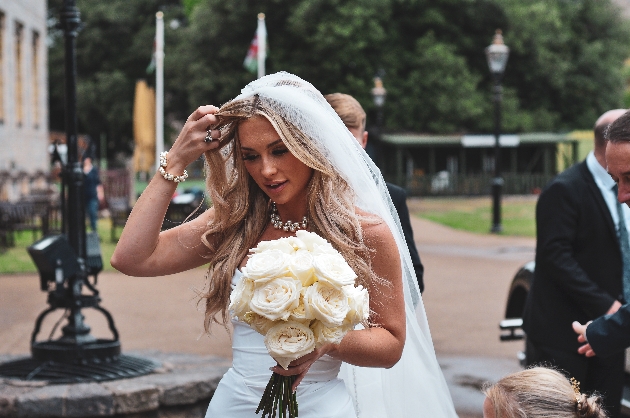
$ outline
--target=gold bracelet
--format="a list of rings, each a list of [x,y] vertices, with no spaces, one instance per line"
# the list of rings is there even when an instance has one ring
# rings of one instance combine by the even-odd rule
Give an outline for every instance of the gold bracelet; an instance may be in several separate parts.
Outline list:
[[[158,171],[163,177],[165,179],[169,181],[174,181],[175,183],[179,183],[184,182],[188,178],[188,174],[186,170],[184,170],[183,174],[180,176],[173,175],[165,171],[167,164],[167,157],[168,151],[165,151],[160,154],[160,165]]]

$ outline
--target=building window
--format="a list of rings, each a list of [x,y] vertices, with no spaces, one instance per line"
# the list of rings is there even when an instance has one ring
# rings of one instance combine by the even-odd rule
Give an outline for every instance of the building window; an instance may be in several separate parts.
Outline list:
[[[33,124],[35,128],[38,128],[40,123],[39,92],[39,74],[38,70],[39,66],[39,58],[40,36],[37,31],[33,31],[32,38],[32,69],[31,73],[32,83],[31,91],[32,95],[32,104]]]
[[[4,86],[4,50],[5,28],[5,17],[4,13],[0,12],[0,125],[4,122],[5,115],[4,106],[5,91]]]
[[[16,95],[15,99],[16,111],[16,122],[17,126],[22,126],[24,117],[23,82],[23,58],[22,49],[24,33],[24,26],[16,21],[15,26],[15,54],[16,64],[15,68],[16,72],[16,80],[15,91]]]

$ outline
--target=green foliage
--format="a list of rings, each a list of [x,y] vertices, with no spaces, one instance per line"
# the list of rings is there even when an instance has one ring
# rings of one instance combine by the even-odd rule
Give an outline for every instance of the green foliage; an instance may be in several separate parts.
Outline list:
[[[78,36],[78,89],[80,130],[95,137],[108,136],[108,156],[117,151],[130,152],[132,141],[131,110],[136,79],[147,78],[146,67],[151,60],[156,10],[165,11],[165,108],[167,119],[183,121],[197,106],[210,103],[219,105],[236,96],[254,76],[243,68],[243,60],[256,30],[258,12],[265,13],[268,32],[267,72],[289,71],[313,83],[323,94],[338,91],[354,95],[368,112],[368,124],[375,122],[376,111],[370,92],[375,74],[381,76],[388,92],[384,112],[384,124],[388,130],[444,133],[493,131],[492,84],[484,53],[497,27],[503,29],[504,38],[511,51],[503,83],[502,127],[509,132],[589,129],[598,115],[609,109],[624,106],[626,76],[622,62],[630,55],[630,29],[610,0],[274,0],[256,1],[228,0],[76,0],[85,26]],[[51,129],[63,129],[63,44],[60,30],[51,30],[50,73]],[[58,16],[60,0],[49,0],[51,18]],[[175,18],[182,24],[177,27],[168,25]]]
[[[184,10],[187,16],[190,16],[195,7],[199,4],[204,0],[182,0],[183,6],[184,6]]]
[[[463,130],[466,124],[483,114],[485,105],[484,96],[476,89],[481,77],[470,72],[464,57],[457,54],[455,46],[437,41],[432,31],[417,40],[414,50],[410,51],[405,58],[409,66],[402,74],[396,73],[389,77],[395,79],[389,90],[389,98],[393,103],[388,110],[388,127],[403,125],[409,130],[439,132],[455,132]]]
[[[555,1],[541,0],[524,2],[519,0],[502,0],[507,19],[504,32],[505,38],[511,49],[510,59],[506,73],[505,84],[517,88],[521,111],[530,118],[533,130],[556,130],[589,129],[600,114],[609,109],[621,106],[624,82],[622,71],[623,61],[630,55],[628,22],[622,18],[610,2],[597,0]]]

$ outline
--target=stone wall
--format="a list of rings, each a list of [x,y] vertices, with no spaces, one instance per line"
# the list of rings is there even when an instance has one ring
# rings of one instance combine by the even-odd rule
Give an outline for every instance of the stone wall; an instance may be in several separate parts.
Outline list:
[[[220,357],[208,356],[198,356],[180,353],[141,352],[132,354],[151,359],[161,365],[151,374],[138,377],[100,382],[68,384],[53,384],[43,381],[27,381],[0,377],[0,418],[59,418],[63,417],[86,418],[92,417],[139,418],[203,418],[208,404],[220,379],[230,366],[232,361]],[[0,355],[0,364],[19,359],[14,356]]]
[[[30,173],[49,170],[48,139],[48,106],[46,26],[46,0],[0,0],[0,160],[0,170],[23,171]]]

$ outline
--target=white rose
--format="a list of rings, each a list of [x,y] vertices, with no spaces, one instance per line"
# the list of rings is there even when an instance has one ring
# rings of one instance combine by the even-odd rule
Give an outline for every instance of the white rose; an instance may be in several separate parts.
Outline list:
[[[267,280],[272,278],[284,276],[287,271],[287,254],[277,249],[271,249],[263,252],[252,254],[249,258],[244,269],[242,269],[243,274],[255,281]]]
[[[315,275],[318,280],[328,282],[340,288],[347,285],[354,285],[357,276],[355,273],[345,260],[340,254],[318,254],[314,256],[313,264]]]
[[[230,295],[230,299],[229,310],[232,310],[234,315],[239,318],[242,318],[245,313],[251,310],[249,304],[253,294],[254,288],[254,282],[246,277],[243,276],[238,282]]]
[[[304,305],[303,298],[300,298],[299,305],[295,309],[290,312],[289,320],[299,322],[308,325],[310,324],[311,320],[316,319],[311,316],[307,316]]]
[[[310,252],[315,256],[319,254],[327,254],[341,256],[341,255],[335,248],[330,245],[316,245],[312,251]]]
[[[260,334],[265,335],[270,328],[275,325],[275,323],[261,315],[250,311],[244,315],[242,320],[246,323],[252,328]]]
[[[296,237],[290,236],[292,237],[281,238],[287,241],[286,242],[292,249],[292,253],[294,253],[300,251],[307,251],[307,247],[305,243],[303,241]]]
[[[314,275],[313,262],[313,256],[307,250],[299,250],[289,257],[288,264],[288,269],[295,277],[301,281],[303,286],[309,286],[317,280]]]
[[[265,336],[264,341],[270,355],[286,370],[290,362],[311,352],[315,349],[315,338],[313,332],[309,327],[298,322],[289,321],[287,322],[281,322],[269,329]]]
[[[296,251],[294,243],[288,238],[279,238],[279,239],[267,241],[260,241],[257,246],[249,251],[256,253],[261,253],[267,251],[274,250],[278,250],[286,254],[290,254]],[[300,242],[303,247],[304,244]]]
[[[349,310],[348,299],[345,293],[339,288],[325,281],[319,281],[308,287],[304,293],[304,304],[306,316],[311,316],[321,321],[328,327],[336,327],[342,325],[346,317]]]
[[[349,310],[345,320],[345,323],[353,326],[368,319],[369,315],[369,295],[367,290],[360,285],[356,287],[352,286],[344,286],[342,289],[348,298]]]
[[[298,230],[295,237],[302,241],[305,245],[307,250],[312,252],[318,246],[329,246],[332,248],[331,244],[325,239],[315,233],[304,230]]]
[[[328,327],[320,321],[315,321],[311,326],[311,330],[313,331],[316,341],[316,349],[328,343],[339,344],[345,335],[352,327],[346,326],[332,327]]]
[[[302,287],[300,282],[290,277],[280,277],[255,284],[254,290],[250,304],[251,310],[273,321],[280,319],[287,321],[290,314],[299,304],[300,292]]]

